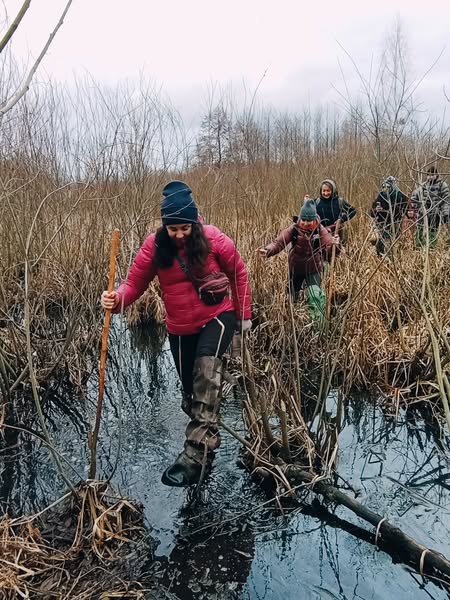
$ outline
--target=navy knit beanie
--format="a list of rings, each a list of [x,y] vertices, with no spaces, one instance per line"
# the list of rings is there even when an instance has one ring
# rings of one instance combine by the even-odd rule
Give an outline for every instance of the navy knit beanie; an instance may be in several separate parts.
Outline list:
[[[162,190],[163,198],[161,209],[161,217],[163,225],[191,223],[198,223],[198,208],[192,196],[192,191],[187,184],[175,180],[168,183]]]
[[[301,209],[300,214],[300,219],[306,221],[313,221],[318,218],[316,207],[316,202],[312,199],[306,199]]]

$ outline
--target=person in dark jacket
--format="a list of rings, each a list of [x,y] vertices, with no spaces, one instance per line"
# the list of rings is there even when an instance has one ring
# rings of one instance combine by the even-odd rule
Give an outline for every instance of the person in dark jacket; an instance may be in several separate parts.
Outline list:
[[[138,299],[144,292],[154,277],[158,277],[166,312],[166,323],[171,351],[183,388],[182,409],[191,417],[186,429],[184,449],[162,476],[163,483],[170,486],[186,486],[199,482],[202,472],[207,475],[211,468],[215,450],[220,446],[220,435],[217,424],[220,405],[223,374],[222,356],[230,344],[237,327],[243,333],[251,328],[250,290],[247,271],[243,261],[232,240],[215,226],[202,224],[196,203],[188,186],[181,181],[172,181],[164,187],[161,209],[162,227],[145,240],[134,260],[126,280],[113,292],[104,291],[101,300],[103,308],[118,312]],[[216,286],[211,296],[207,283],[215,285],[225,279],[225,289],[219,293]]]
[[[440,225],[449,221],[450,217],[450,196],[448,184],[442,179],[435,166],[431,166],[427,172],[427,178],[411,195],[411,209],[415,212],[417,220],[416,237],[416,246],[421,247],[425,246],[428,238],[429,247],[435,247],[437,242],[438,234]]]
[[[376,250],[378,256],[383,256],[392,242],[398,238],[401,228],[402,222],[408,208],[408,197],[399,190],[395,177],[391,176],[384,179],[381,189],[373,203],[369,214],[374,220],[375,225],[378,232],[378,238],[376,242]]]
[[[323,262],[322,255],[331,254],[332,245],[339,247],[340,241],[338,236],[334,236],[321,224],[317,213],[315,201],[306,196],[297,222],[285,229],[280,234],[271,244],[259,249],[260,255],[267,258],[276,255],[284,249],[289,248],[288,262],[289,266],[289,290],[292,297],[296,299],[303,285],[305,285],[308,304],[312,321],[320,326],[323,321],[326,301],[325,294],[321,286],[321,277],[323,269]]]
[[[339,235],[342,241],[342,233],[343,229],[342,225],[353,218],[356,214],[356,209],[338,195],[336,183],[333,179],[324,179],[320,185],[320,196],[316,200],[317,213],[320,219],[320,223],[332,233],[335,232],[337,222],[340,221]]]

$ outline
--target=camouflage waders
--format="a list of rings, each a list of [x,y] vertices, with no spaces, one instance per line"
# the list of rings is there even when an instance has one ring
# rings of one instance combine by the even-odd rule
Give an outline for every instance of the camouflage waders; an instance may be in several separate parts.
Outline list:
[[[428,244],[431,249],[435,248],[437,244],[439,231],[439,218],[435,217],[433,220],[429,219],[428,227],[427,229],[422,221],[416,226],[415,241],[416,248],[425,248]]]
[[[196,356],[191,373],[191,381],[182,381],[185,388],[192,384],[192,393],[183,392],[182,408],[190,417],[190,421],[186,427],[184,448],[175,461],[163,474],[162,481],[166,485],[178,487],[187,486],[198,482],[202,476],[207,476],[211,469],[214,457],[214,452],[220,445],[220,434],[217,426],[221,400],[222,384],[224,370],[221,356],[230,344],[234,332],[236,320],[233,313],[224,313],[205,326],[205,330],[199,335],[207,338],[206,345],[201,338],[195,348],[201,353],[207,350],[211,351],[215,345],[216,354]],[[173,355],[178,356],[177,369],[182,373],[181,356],[183,352],[178,352]],[[191,354],[187,344],[186,349],[188,358]],[[222,317],[228,315],[227,319]],[[195,336],[185,336],[191,338]]]
[[[187,426],[185,434],[186,438],[184,449],[177,458],[174,464],[163,473],[163,484],[175,486],[185,486],[198,482],[203,469],[205,476],[209,474],[214,457],[214,452],[220,445],[220,434],[218,430],[217,423],[221,399],[222,378],[223,372],[222,359],[211,356],[199,357],[195,362],[194,371],[193,392],[189,415],[191,419]]]

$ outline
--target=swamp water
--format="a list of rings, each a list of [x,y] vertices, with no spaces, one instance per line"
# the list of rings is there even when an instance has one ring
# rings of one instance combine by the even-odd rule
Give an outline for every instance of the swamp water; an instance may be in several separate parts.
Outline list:
[[[292,599],[448,599],[448,593],[430,582],[424,583],[419,575],[369,543],[372,528],[343,507],[323,509],[310,493],[305,507],[289,505],[282,514],[239,465],[239,444],[225,432],[212,475],[197,502],[190,507],[187,490],[164,487],[160,481],[161,472],[180,452],[187,418],[180,408],[180,390],[170,353],[161,333],[155,330],[150,335],[113,332],[110,339],[110,356],[103,419],[99,438],[97,478],[112,475],[113,486],[127,497],[143,502],[147,527],[157,543],[153,567],[161,587],[151,598],[263,600]],[[338,460],[339,476],[359,492],[358,500],[389,519],[422,544],[450,556],[450,481],[449,440],[438,440],[422,421],[415,421],[400,413],[395,420],[385,419],[377,406],[360,400],[346,403]],[[60,496],[65,488],[56,475],[46,449],[25,437],[17,451],[16,460],[5,469],[0,457],[0,500],[2,508],[28,514],[39,510]],[[80,414],[88,414],[79,401],[62,393],[47,410],[52,437],[58,449],[80,474],[87,477],[88,454],[86,441],[89,425]],[[222,414],[226,424],[243,433],[239,399],[231,396],[225,400]],[[96,399],[97,381],[90,382],[92,400]],[[330,410],[335,399],[329,397]]]

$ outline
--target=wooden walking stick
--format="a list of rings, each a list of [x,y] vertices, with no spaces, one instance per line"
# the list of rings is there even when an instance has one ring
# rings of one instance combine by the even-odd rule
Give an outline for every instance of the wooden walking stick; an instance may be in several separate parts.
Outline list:
[[[105,314],[102,335],[99,374],[99,383],[98,398],[94,430],[89,436],[89,445],[91,452],[89,475],[89,479],[94,479],[96,472],[96,450],[102,410],[104,392],[105,378],[105,371],[107,352],[108,338],[111,316],[111,309],[106,309]],[[108,292],[112,292],[114,289],[116,260],[119,245],[120,233],[118,229],[114,229],[112,236],[109,270],[109,277]]]
[[[328,292],[326,302],[326,316],[327,322],[329,321],[331,312],[331,298],[334,291],[334,271],[336,252],[336,246],[333,244],[330,264]],[[341,222],[339,218],[336,222],[335,232],[334,235],[338,235]]]

